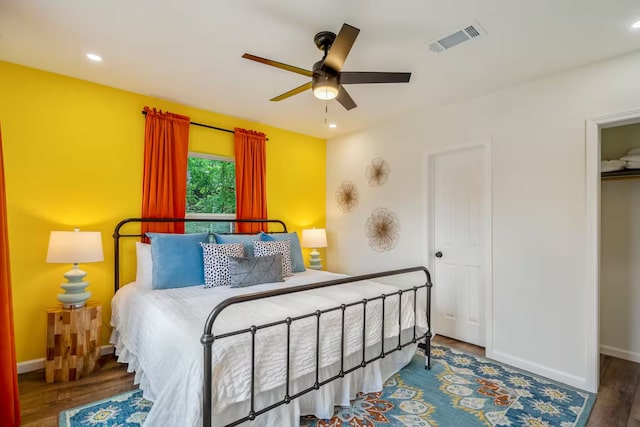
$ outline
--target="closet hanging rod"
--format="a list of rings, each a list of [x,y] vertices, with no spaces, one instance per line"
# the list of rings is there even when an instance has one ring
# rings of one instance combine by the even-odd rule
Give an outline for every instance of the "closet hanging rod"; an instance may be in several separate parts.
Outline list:
[[[205,124],[190,121],[190,125],[198,126],[211,129],[229,133],[235,134],[235,131],[233,130],[217,127]],[[146,116],[147,112],[146,111],[142,111],[142,115]],[[268,137],[267,139],[266,137],[266,141],[269,141]]]

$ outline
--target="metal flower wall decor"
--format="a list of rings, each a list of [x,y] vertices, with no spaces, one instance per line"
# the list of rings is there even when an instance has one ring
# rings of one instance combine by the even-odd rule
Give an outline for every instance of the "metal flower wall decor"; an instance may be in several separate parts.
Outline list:
[[[359,194],[357,186],[351,181],[343,181],[337,190],[336,195],[336,200],[338,204],[338,207],[341,212],[346,213],[353,211],[358,204],[359,200]]]
[[[374,250],[379,252],[390,251],[396,246],[399,240],[399,235],[400,227],[398,218],[396,214],[384,208],[378,208],[373,210],[365,225],[365,231],[369,241],[369,246]]]
[[[384,159],[380,158],[376,158],[372,160],[371,164],[367,166],[366,171],[366,176],[370,185],[375,187],[379,187],[383,185],[387,180],[389,176],[390,172],[390,168],[388,164]]]

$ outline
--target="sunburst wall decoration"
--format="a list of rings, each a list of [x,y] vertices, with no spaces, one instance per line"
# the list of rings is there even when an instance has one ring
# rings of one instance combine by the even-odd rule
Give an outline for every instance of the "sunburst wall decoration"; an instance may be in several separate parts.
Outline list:
[[[366,176],[370,185],[375,187],[379,187],[383,185],[387,180],[389,176],[390,172],[390,168],[388,163],[384,159],[380,158],[376,158],[372,160],[371,164],[367,166],[366,171]]]
[[[374,250],[379,252],[390,251],[396,246],[399,240],[399,235],[400,227],[398,218],[396,214],[384,208],[378,208],[373,210],[365,225],[365,231],[369,241],[369,246]]]
[[[338,204],[338,207],[341,212],[346,213],[353,211],[358,204],[359,198],[359,193],[356,185],[351,181],[343,181],[337,190],[336,195],[336,200]]]

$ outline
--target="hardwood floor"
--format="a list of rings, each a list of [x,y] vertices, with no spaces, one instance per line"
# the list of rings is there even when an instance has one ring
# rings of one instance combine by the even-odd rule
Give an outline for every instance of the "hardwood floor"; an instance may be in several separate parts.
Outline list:
[[[600,385],[596,401],[587,426],[592,427],[598,426],[625,427],[640,426],[640,364],[608,356],[600,355]]]
[[[485,348],[481,347],[471,344],[440,335],[436,335],[433,342],[441,344],[472,354],[484,357],[485,355]]]
[[[114,356],[103,356],[100,361],[101,367],[95,372],[77,381],[73,382],[46,384],[44,369],[19,375],[19,387],[22,423],[22,427],[51,427],[58,426],[58,416],[61,410],[70,408],[109,397],[138,387],[133,384],[134,375],[127,373],[126,365],[117,363]]]
[[[22,427],[53,427],[58,425],[58,415],[61,410],[106,398],[136,388],[133,383],[134,375],[126,372],[126,366],[116,362],[113,355],[101,358],[101,366],[99,370],[86,377],[74,382],[47,384],[44,378],[44,370],[19,375],[19,384],[21,404]],[[601,381],[599,393],[586,427],[640,427],[640,364],[601,355],[600,359],[601,373]],[[450,346],[472,354],[484,356],[484,348],[437,335],[435,342]]]

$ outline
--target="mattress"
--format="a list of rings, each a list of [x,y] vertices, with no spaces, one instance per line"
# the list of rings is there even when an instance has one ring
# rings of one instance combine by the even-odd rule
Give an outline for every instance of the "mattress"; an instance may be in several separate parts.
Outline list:
[[[181,426],[201,426],[201,406],[203,383],[203,351],[200,342],[204,323],[212,308],[231,296],[346,277],[333,273],[310,270],[287,278],[285,282],[258,285],[247,288],[204,288],[200,286],[153,291],[139,286],[134,282],[120,289],[113,298],[111,323],[113,327],[111,341],[115,346],[119,361],[128,364],[147,399],[155,401],[147,420],[146,425]],[[397,291],[397,286],[370,281],[366,281],[290,294],[231,306],[223,311],[214,324],[214,334],[220,334],[303,314]],[[360,391],[379,391],[386,379],[410,361],[416,347],[412,345],[305,396],[258,417],[251,425],[297,426],[300,415],[311,414],[325,418],[330,416],[334,405],[345,405]],[[244,334],[218,340],[213,345],[213,404],[214,425],[223,425],[247,415],[250,396],[251,368],[250,334]],[[256,335],[255,384],[257,410],[283,398],[286,374],[286,327],[281,325],[259,331]],[[413,292],[402,295],[402,316],[398,312],[399,296],[387,297],[383,319],[380,299],[366,304],[366,357],[380,354],[382,344],[381,325],[385,327],[385,351],[396,346],[399,332],[405,341],[412,337],[414,320]],[[316,351],[316,321],[314,317],[294,322],[291,331],[291,394],[310,386],[315,379]],[[321,315],[320,342],[320,381],[337,373],[340,367],[341,329],[341,310]],[[345,310],[345,369],[360,363],[362,356],[363,305],[358,305]],[[419,292],[417,314],[418,334],[426,331],[425,296]]]

